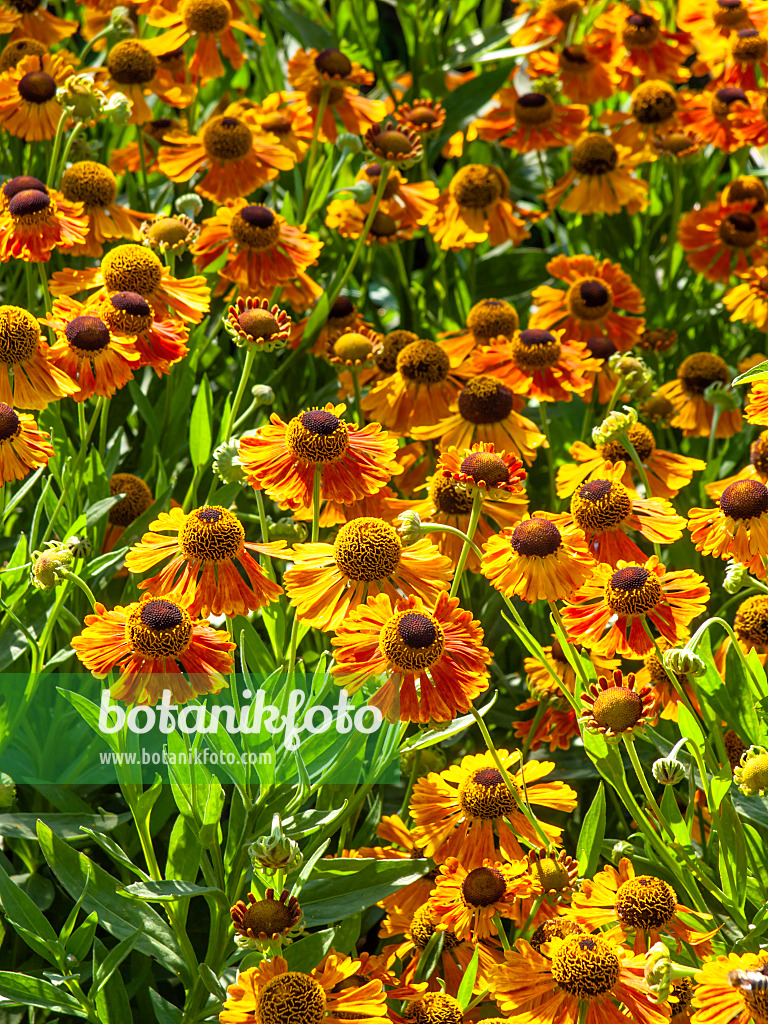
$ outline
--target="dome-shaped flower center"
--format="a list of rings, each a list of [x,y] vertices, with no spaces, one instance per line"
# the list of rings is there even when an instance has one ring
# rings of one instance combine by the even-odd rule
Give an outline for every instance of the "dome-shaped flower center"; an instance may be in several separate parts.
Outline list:
[[[412,612],[400,612],[391,619],[382,630],[379,642],[380,653],[403,672],[421,672],[435,664],[442,656],[446,644],[443,629],[435,618],[428,614]]]
[[[734,212],[723,218],[718,228],[718,234],[721,241],[727,245],[736,248],[749,248],[755,244],[759,236],[759,228],[757,222],[750,214],[743,212]]]
[[[740,769],[739,784],[745,791],[756,793],[768,789],[768,754],[763,753],[744,758]]]
[[[512,392],[495,378],[488,376],[479,376],[469,381],[460,393],[458,401],[458,410],[463,419],[474,424],[484,424],[500,422],[507,418],[513,407],[514,399]]]
[[[235,515],[220,506],[204,506],[191,512],[179,532],[179,542],[184,555],[190,560],[204,562],[215,562],[233,559],[241,551],[245,535],[243,527]]]
[[[515,102],[513,110],[515,119],[518,125],[533,126],[545,124],[551,121],[555,112],[555,105],[551,98],[545,94],[532,92],[522,95]]]
[[[430,106],[416,105],[410,111],[407,118],[408,122],[422,129],[428,129],[438,121],[439,117],[436,111]]]
[[[639,721],[643,713],[643,701],[641,697],[635,690],[624,687],[612,687],[602,691],[594,702],[592,711],[595,719],[599,725],[616,733],[622,732],[629,729]]]
[[[16,219],[31,217],[47,212],[51,206],[51,201],[46,192],[33,189],[27,189],[19,192],[11,198],[8,204],[8,211]]]
[[[683,389],[689,395],[702,395],[708,386],[716,382],[726,384],[731,380],[727,365],[721,357],[710,353],[697,353],[687,357],[681,364],[677,374]]]
[[[748,99],[744,90],[736,87],[724,87],[716,91],[713,95],[710,104],[712,113],[717,117],[726,117],[730,112],[731,108],[735,103],[748,105]]]
[[[175,246],[187,240],[189,236],[189,225],[177,217],[168,216],[156,220],[148,229],[149,236],[152,241],[170,246]]]
[[[81,202],[87,207],[106,207],[115,202],[117,194],[117,184],[115,176],[109,167],[94,161],[84,160],[74,164],[65,171],[61,183],[61,190],[67,200]]]
[[[631,565],[614,571],[606,588],[606,600],[611,610],[618,615],[642,615],[654,609],[662,600],[664,595],[658,576],[639,565]]]
[[[753,478],[734,482],[724,489],[720,497],[720,508],[725,515],[735,520],[746,520],[758,517],[768,512],[768,486]]]
[[[376,134],[374,142],[374,147],[376,151],[381,153],[386,156],[404,156],[410,153],[412,149],[412,142],[404,133],[393,128],[388,128]]]
[[[18,434],[21,429],[21,422],[19,417],[12,407],[4,403],[0,403],[0,442],[7,441]]]
[[[737,31],[731,43],[731,54],[734,59],[746,63],[753,63],[763,61],[768,51],[768,40],[755,29],[747,28]]]
[[[409,929],[410,935],[416,947],[421,950],[425,949],[435,930],[434,915],[431,905],[427,902],[418,908],[414,914]],[[445,930],[443,949],[452,949],[461,944],[452,931]]]
[[[333,77],[347,77],[352,71],[352,65],[349,59],[337,49],[329,48],[319,52],[314,61],[315,66],[322,74]]]
[[[326,410],[313,409],[304,412],[290,421],[286,433],[286,445],[290,453],[298,460],[314,464],[329,464],[337,461],[346,453],[349,443],[349,432],[346,423],[334,414]]]
[[[421,999],[406,1003],[402,1013],[403,1019],[413,1024],[462,1024],[464,1015],[461,1006],[455,998],[442,992],[431,992],[424,995]]]
[[[577,174],[590,176],[606,174],[614,170],[618,163],[618,152],[615,145],[609,139],[602,135],[594,133],[587,136],[575,144],[571,156],[571,167]]]
[[[602,336],[595,336],[586,340],[585,344],[591,357],[605,361],[617,352],[616,346],[608,337]]]
[[[243,934],[252,934],[255,938],[262,934],[269,936],[286,932],[294,922],[294,916],[285,904],[275,899],[264,899],[250,903],[237,922]]]
[[[271,977],[261,988],[256,997],[256,1018],[260,1024],[322,1024],[326,1011],[326,997],[323,988],[318,981],[306,974],[294,970]]]
[[[70,345],[84,353],[96,353],[106,348],[110,342],[110,334],[108,326],[98,317],[89,315],[77,316],[65,326],[65,334]]]
[[[574,935],[565,938],[552,957],[551,970],[553,979],[563,990],[579,999],[588,999],[602,995],[610,991],[620,978],[620,962],[613,946],[605,940],[595,936]]]
[[[518,803],[514,794],[510,792],[498,768],[485,768],[473,771],[461,785],[458,795],[459,804],[467,818],[490,820],[503,817],[517,811]]]
[[[645,464],[655,450],[655,440],[650,430],[642,424],[633,424],[627,431],[627,436],[639,459]],[[611,462],[623,461],[627,463],[632,461],[629,452],[619,441],[610,441],[600,445],[597,449],[602,458]]]
[[[562,543],[561,533],[555,524],[547,519],[534,517],[518,524],[514,529],[510,537],[510,544],[519,556],[543,558],[551,555],[558,551]]]
[[[23,191],[32,190],[48,193],[47,186],[37,178],[27,175],[15,177],[4,183],[2,187],[3,195],[6,201],[10,201],[14,196]]]
[[[351,324],[354,320],[357,310],[353,302],[346,296],[339,296],[334,302],[330,309],[327,322],[336,329],[340,329]]]
[[[502,873],[496,869],[485,867],[479,867],[469,872],[461,885],[461,892],[465,902],[471,907],[486,907],[498,902],[505,895],[507,887]]]
[[[450,369],[450,362],[448,356],[441,346],[430,340],[421,339],[404,347],[398,354],[396,364],[397,370],[406,381],[418,384],[437,384],[446,379]]]
[[[740,604],[734,620],[734,631],[739,639],[754,647],[762,647],[768,644],[768,595],[759,594],[748,598]]]
[[[150,328],[154,319],[150,305],[143,297],[136,292],[130,291],[122,291],[111,295],[102,305],[101,311],[105,321],[113,331],[127,335],[140,334]]]
[[[145,298],[150,296],[160,283],[163,275],[163,265],[157,255],[145,247],[137,244],[124,244],[117,247],[106,254],[101,261],[101,268],[106,289],[111,292],[134,292]]]
[[[334,545],[334,559],[339,570],[350,579],[361,582],[370,582],[382,580],[392,575],[399,565],[401,553],[401,542],[394,528],[380,519],[369,517],[361,517],[342,526],[337,535]]]
[[[20,95],[26,102],[37,105],[43,104],[51,100],[55,95],[57,87],[55,79],[48,73],[41,71],[25,73],[18,82],[17,88]]]
[[[582,320],[589,321],[594,321],[602,319],[610,313],[613,307],[613,292],[607,282],[591,277],[587,277],[574,282],[569,288],[566,294],[566,304],[571,314]]]
[[[498,172],[493,166],[478,164],[469,164],[460,169],[454,176],[449,187],[450,193],[458,205],[474,209],[484,209],[501,198],[503,187],[502,180]]]
[[[619,482],[606,479],[596,479],[585,482],[571,499],[570,511],[580,529],[589,534],[597,534],[614,528],[623,523],[632,511],[632,499],[627,489]]]
[[[528,329],[519,332],[512,340],[511,345],[512,355],[517,366],[527,374],[532,374],[553,367],[559,362],[561,354],[561,343],[549,331],[534,329]]]
[[[23,38],[10,41],[0,53],[0,73],[16,67],[23,57],[30,55],[41,56],[48,52],[47,47],[38,41],[30,38]]]
[[[533,860],[532,867],[532,873],[542,886],[545,892],[561,892],[570,886],[570,874],[566,865],[555,857],[540,857]]]
[[[219,33],[228,27],[231,17],[231,10],[226,0],[184,0],[181,10],[182,18],[187,29],[194,33]]]
[[[752,175],[740,175],[732,180],[723,191],[723,204],[728,204],[750,200],[754,201],[753,213],[762,211],[768,201],[768,190],[762,180]]]
[[[471,308],[466,320],[467,328],[478,342],[486,341],[499,336],[511,338],[519,325],[519,317],[514,307],[504,300],[496,299],[484,299],[477,303]]]
[[[125,528],[150,508],[154,501],[152,493],[146,483],[139,477],[125,473],[119,473],[112,476],[109,481],[110,496],[114,496],[122,493],[126,495],[110,509],[108,515],[109,524]]]
[[[544,945],[550,942],[555,938],[563,939],[572,935],[583,934],[583,930],[576,922],[564,917],[547,920],[537,927],[531,936],[530,943],[537,952],[541,952]]]
[[[212,119],[203,130],[203,144],[209,159],[226,162],[240,159],[248,154],[252,147],[252,136],[251,131],[245,123],[233,117],[223,116]]]
[[[631,113],[638,123],[644,125],[657,125],[669,120],[675,113],[677,109],[677,101],[674,89],[664,81],[651,80],[642,83],[633,91],[631,103]]]
[[[145,84],[152,80],[157,72],[158,64],[155,57],[146,46],[136,40],[125,40],[116,44],[109,52],[107,59],[107,65],[110,75],[116,83],[126,85]]]
[[[400,353],[408,346],[420,340],[415,333],[403,330],[395,330],[384,337],[382,344],[375,356],[375,361],[378,368],[383,374],[393,374],[397,368],[397,359]]]
[[[273,212],[264,206],[256,205],[250,205],[244,207],[233,215],[230,224],[232,238],[240,244],[255,250],[265,250],[271,248],[280,237],[280,222]]]
[[[0,307],[0,362],[9,365],[24,363],[30,359],[37,350],[41,335],[40,327],[36,318],[28,311],[20,307],[5,305]]]
[[[658,40],[660,33],[660,26],[658,21],[650,15],[638,12],[632,14],[626,18],[622,31],[622,41],[628,49],[637,48],[646,48],[651,46]]]
[[[671,922],[676,912],[677,898],[675,891],[665,882],[653,876],[641,875],[622,884],[618,889],[615,906],[616,915],[622,923],[632,928],[647,930],[664,928]]]
[[[240,328],[251,338],[256,340],[270,337],[281,329],[274,315],[269,310],[261,308],[246,308],[237,318]]]
[[[713,21],[718,28],[735,29],[748,24],[749,16],[742,0],[715,0],[712,12]]]
[[[465,516],[470,514],[473,503],[473,498],[464,489],[458,490],[454,481],[449,477],[443,477],[435,475],[429,487],[429,497],[436,511],[449,516]]]
[[[394,218],[383,211],[378,210],[375,215],[370,227],[370,234],[378,238],[389,238],[396,235],[398,226]]]
[[[362,334],[352,331],[344,334],[333,343],[333,354],[345,361],[353,362],[358,361],[363,362],[370,357],[372,350],[372,342]]]
[[[476,484],[484,484],[490,487],[509,482],[509,468],[501,457],[491,452],[472,452],[463,459],[460,468],[461,473],[469,475]]]
[[[187,611],[172,601],[165,599],[153,599],[148,601],[135,604],[129,614],[125,629],[125,638],[135,652],[148,659],[175,658],[182,654],[189,646],[192,636],[192,621]]]

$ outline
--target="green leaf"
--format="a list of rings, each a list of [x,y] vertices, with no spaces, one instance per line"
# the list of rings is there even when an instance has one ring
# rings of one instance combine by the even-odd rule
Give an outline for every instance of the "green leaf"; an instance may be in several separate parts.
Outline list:
[[[599,862],[601,846],[605,837],[606,819],[606,801],[604,784],[602,780],[596,795],[583,821],[576,848],[579,871],[579,875],[583,877],[592,877],[596,870]]]
[[[122,495],[116,495],[101,500],[87,507],[85,511],[85,527],[93,527],[106,517],[111,509],[122,499]],[[77,533],[77,529],[71,528],[68,534],[70,536]]]
[[[414,982],[419,983],[432,977],[437,968],[442,952],[446,934],[444,930],[435,930],[419,958],[419,962],[414,977]]]
[[[746,842],[741,822],[730,800],[726,798],[720,808],[720,821],[722,830],[719,839],[719,854],[721,881],[722,888],[742,912],[744,911],[747,877],[747,859]]]
[[[19,838],[37,840],[36,823],[41,820],[59,837],[66,840],[83,839],[83,828],[87,827],[99,832],[111,830],[130,819],[130,814],[117,815],[104,813],[96,815],[59,814],[55,813],[27,814],[0,814],[0,835],[7,838]]]
[[[211,389],[207,376],[203,375],[192,409],[189,432],[189,450],[193,468],[198,468],[206,464],[212,450],[213,434],[213,402]]]
[[[179,899],[185,899],[200,895],[214,894],[229,906],[228,902],[224,893],[216,887],[200,886],[186,880],[168,880],[166,881],[139,881],[124,887],[123,891],[138,899],[149,901],[165,901]]]
[[[335,931],[332,927],[314,933],[286,947],[282,953],[288,964],[288,970],[295,971],[307,972],[318,964],[334,944]]]
[[[0,904],[6,917],[16,931],[27,944],[33,950],[53,965],[57,964],[56,951],[61,949],[57,934],[47,919],[32,900],[10,877],[0,862]]]
[[[105,1024],[133,1024],[133,1017],[127,992],[120,973],[113,970],[108,980],[98,992],[95,1000],[98,1019]],[[104,951],[103,945],[97,940],[94,949],[94,958],[99,953],[99,960]],[[109,953],[96,969],[98,974],[103,968],[109,958]]]
[[[158,1024],[181,1024],[183,1016],[182,1010],[162,997],[159,993],[154,990],[150,989],[149,994]]]
[[[132,951],[142,933],[143,928],[137,928],[133,934],[127,937],[112,948],[98,967],[93,990],[88,994],[92,997],[104,988],[111,978],[113,973]]]
[[[339,921],[354,913],[364,910],[407,885],[422,877],[426,870],[422,861],[406,859],[394,861],[382,861],[370,859],[355,859],[356,871],[350,874],[323,876],[324,870],[316,868],[311,879],[304,885],[301,895],[301,902],[307,926],[315,926]]]
[[[471,1001],[479,966],[479,946],[476,946],[471,960],[467,967],[458,990],[457,999],[463,1011],[466,1011]]]
[[[63,989],[44,980],[13,972],[0,971],[0,996],[14,1005],[25,1006],[33,1006],[79,1017],[87,1017],[79,1001]]]
[[[732,382],[732,386],[748,383],[754,383],[768,379],[768,361],[764,361],[734,378]]]

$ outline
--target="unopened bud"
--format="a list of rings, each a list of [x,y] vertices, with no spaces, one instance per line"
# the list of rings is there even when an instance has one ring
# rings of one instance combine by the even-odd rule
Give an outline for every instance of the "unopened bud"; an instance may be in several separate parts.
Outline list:
[[[30,574],[31,583],[38,589],[45,590],[50,590],[54,588],[66,578],[73,561],[73,554],[65,544],[55,542],[49,542],[45,551],[36,551],[32,553],[32,566]]]
[[[686,778],[687,774],[686,765],[674,758],[668,757],[654,761],[652,767],[652,773],[655,780],[662,785],[674,785],[678,784]]]
[[[747,567],[731,560],[727,564],[724,575],[723,587],[726,592],[732,595],[738,593],[743,587],[748,577],[748,571]]]
[[[600,425],[592,429],[592,440],[595,445],[601,445],[618,438],[619,434],[624,433],[639,420],[636,410],[624,405],[624,412],[612,411]]]
[[[106,97],[94,84],[92,76],[83,74],[71,76],[62,87],[57,90],[56,97],[61,106],[67,109],[75,120],[84,123],[94,122],[101,117],[107,105]]]
[[[131,16],[131,8],[119,5],[113,8],[110,17],[110,22],[112,33],[118,40],[129,38],[135,35],[137,27],[136,23]]]
[[[697,677],[705,675],[707,671],[707,665],[701,657],[687,647],[671,648],[663,653],[662,657],[663,665],[678,675],[690,675]]]
[[[421,520],[419,514],[412,510],[407,510],[397,517],[400,524],[398,527],[398,532],[403,542],[406,546],[414,544],[422,537]]]
[[[417,772],[419,777],[423,777],[432,772],[441,772],[447,762],[447,758],[443,750],[438,747],[433,746],[409,751],[400,756],[400,769],[405,778],[409,777],[418,756]]]
[[[91,542],[85,537],[72,536],[66,542],[68,548],[75,558],[86,558],[91,554],[92,548]]]
[[[216,448],[213,454],[213,467],[214,471],[223,483],[245,483],[247,478],[239,458],[239,440],[231,439]]]
[[[116,92],[107,100],[104,109],[104,116],[108,117],[111,121],[119,126],[123,126],[127,125],[130,119],[132,110],[132,103],[124,94]]]
[[[666,1003],[670,994],[672,978],[672,964],[670,952],[665,944],[657,941],[648,951],[645,958],[644,973],[645,981],[659,1003]]]
[[[704,400],[718,408],[723,412],[733,411],[739,408],[741,404],[741,398],[740,394],[729,387],[724,386],[720,381],[716,381],[705,388],[703,394]]]
[[[258,405],[270,406],[274,404],[275,396],[274,392],[270,386],[258,384],[260,385],[254,385],[251,389],[251,395]]]
[[[263,872],[271,873],[280,870],[288,870],[299,868],[303,861],[303,856],[297,843],[284,834],[279,813],[273,815],[271,832],[269,836],[261,837],[249,845],[248,852],[254,867]]]
[[[346,132],[338,135],[335,144],[336,148],[341,151],[346,150],[353,154],[361,153],[363,146],[363,142],[361,138],[355,134]]]
[[[654,388],[652,371],[640,357],[616,353],[609,360],[609,368],[622,379],[624,390],[633,399],[643,399],[649,397],[653,392]]]
[[[203,200],[195,193],[188,193],[178,198],[175,202],[175,207],[178,212],[193,219],[200,213],[203,207]]]

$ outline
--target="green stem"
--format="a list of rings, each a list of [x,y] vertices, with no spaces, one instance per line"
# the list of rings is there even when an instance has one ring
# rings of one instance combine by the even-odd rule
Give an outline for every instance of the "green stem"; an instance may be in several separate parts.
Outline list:
[[[144,205],[147,213],[151,213],[151,204],[149,192],[146,163],[146,156],[143,144],[142,131],[140,124],[136,124],[137,142],[140,156],[141,174],[141,181]]]
[[[511,948],[506,932],[503,921],[498,911],[493,918],[493,922],[497,928],[498,936],[504,951],[509,951]]]
[[[554,511],[557,498],[556,493],[554,467],[554,459],[551,440],[549,420],[546,410],[546,404],[541,401],[539,408],[542,431],[545,435],[547,439],[547,447],[546,451],[549,486],[549,507]]]
[[[627,732],[622,732],[621,737],[627,750],[634,770],[642,789],[648,805],[653,811],[657,821],[661,824],[672,842],[676,842],[674,833],[662,814],[657,802],[654,797],[649,785],[637,753],[634,743],[634,738]]]
[[[303,195],[299,223],[303,223],[310,197],[310,185],[316,159],[320,131],[327,107],[331,86],[327,85],[323,89],[318,107],[317,116],[313,130],[313,134],[307,161],[307,166],[304,181]]]
[[[547,705],[544,701],[539,701],[533,718],[530,723],[530,728],[524,740],[522,748],[522,758],[524,762],[527,757],[537,729],[547,709]]]
[[[652,496],[648,479],[645,469],[638,455],[625,430],[621,430],[618,434],[618,439],[630,456],[643,484],[646,499],[650,499]],[[658,542],[653,543],[655,556],[660,560],[661,556],[661,550]]]
[[[316,464],[314,471],[312,505],[312,520],[311,543],[317,543],[319,538],[319,526],[321,494],[322,468],[320,464]]]
[[[43,262],[37,262],[36,267],[37,265],[43,297],[45,312],[50,313],[52,306],[50,294]]]
[[[97,42],[111,33],[114,28],[110,20],[105,27],[94,35],[88,42],[80,53],[79,58],[81,65],[87,54],[93,49]]]
[[[237,390],[230,409],[223,437],[223,443],[228,442],[231,436],[233,427],[248,381],[255,358],[257,349],[255,345],[249,344],[246,351],[246,355]]]
[[[477,489],[474,495],[471,513],[465,541],[461,551],[455,573],[450,592],[450,597],[454,597],[458,590],[462,575],[469,555],[470,545],[474,537],[479,519],[482,506],[482,493],[480,489]]]
[[[511,600],[502,594],[503,599],[515,620],[516,625],[521,635],[520,638],[529,651],[540,663],[546,670],[556,685],[564,695],[578,719],[582,710],[574,696],[552,667],[541,646],[531,634]]]
[[[64,129],[64,127],[70,117],[69,111],[66,108],[62,110],[57,127],[48,171],[47,185],[52,188],[57,182],[56,173],[59,161],[59,156]]]
[[[359,376],[359,371],[355,368],[351,368],[350,373],[352,378],[354,395],[354,406],[355,416],[358,424],[362,429],[364,422],[361,405],[362,400]]]
[[[95,610],[96,600],[92,592],[86,583],[76,574],[66,569],[62,569],[62,574],[84,592],[88,598],[92,608]]]
[[[470,548],[478,559],[482,559],[482,551],[466,534],[457,528],[445,524],[431,523],[423,523],[421,526],[421,532],[425,534],[428,533],[447,532],[459,537],[466,543],[468,543]]]
[[[269,544],[269,530],[266,517],[263,495],[260,489],[256,489],[255,493],[258,515],[261,530],[262,544]],[[270,558],[266,558],[266,572],[273,581],[275,580],[275,571]]]

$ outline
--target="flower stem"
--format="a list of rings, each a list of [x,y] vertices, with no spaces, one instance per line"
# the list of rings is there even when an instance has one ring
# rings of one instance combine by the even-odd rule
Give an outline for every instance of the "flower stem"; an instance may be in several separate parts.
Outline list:
[[[233,428],[237,415],[248,381],[255,358],[256,352],[256,346],[251,344],[247,348],[246,355],[238,387],[234,397],[227,421],[223,437],[223,443],[228,442],[231,436]]]
[[[503,922],[499,913],[497,912],[493,918],[493,922],[497,928],[498,936],[504,951],[509,951],[511,948],[509,941]]]
[[[269,529],[267,523],[263,495],[260,489],[254,490],[256,501],[261,532],[262,543],[265,544],[269,543]],[[266,563],[265,567],[270,579],[275,580],[275,571],[270,558],[266,558]]]
[[[581,709],[575,697],[554,670],[537,640],[532,636],[517,610],[510,599],[503,595],[502,596],[514,619],[517,628],[521,634],[520,638],[529,651],[540,663],[545,669],[566,698],[577,718],[581,714]]]
[[[61,571],[64,576],[82,590],[88,598],[92,608],[95,610],[96,600],[92,592],[86,583],[76,574],[64,568]]]
[[[466,534],[457,528],[445,524],[431,523],[421,523],[421,533],[443,532],[447,532],[459,537],[466,543],[468,543],[470,548],[476,556],[480,559],[482,558],[482,551]]]
[[[314,471],[312,505],[312,520],[311,543],[317,543],[319,538],[319,526],[320,510],[322,469],[320,464],[316,464]]]
[[[52,188],[58,181],[56,174],[59,161],[59,156],[64,129],[64,127],[70,117],[70,112],[64,108],[59,119],[54,140],[48,171],[47,185]]]
[[[327,107],[331,85],[324,87],[319,101],[317,115],[313,130],[313,134],[307,161],[307,166],[304,181],[303,195],[299,223],[303,223],[310,197],[310,183],[316,159],[320,131]]]
[[[146,164],[146,156],[143,144],[141,127],[138,123],[136,124],[137,142],[140,156],[141,174],[141,180],[144,204],[146,212],[150,213],[151,202],[149,192]]]
[[[664,818],[651,790],[635,748],[634,738],[625,731],[622,735],[622,739],[628,751],[629,757],[648,804],[657,819],[664,828],[673,843],[676,841],[673,831]]]
[[[468,557],[471,543],[474,537],[479,519],[482,505],[482,492],[478,489],[474,494],[470,519],[464,544],[461,551],[455,573],[450,592],[450,597],[454,597],[458,590],[461,579]]]
[[[539,408],[542,431],[545,435],[547,439],[547,446],[546,450],[549,485],[549,506],[554,511],[557,498],[556,493],[553,455],[548,415],[546,411],[546,404],[541,401]]]
[[[359,376],[359,371],[355,368],[351,368],[350,373],[353,381],[354,397],[354,410],[358,425],[362,428],[364,423],[361,405],[362,400]]]
[[[46,313],[50,313],[52,304],[43,262],[37,262],[36,266],[38,269],[43,297],[44,305]]]

